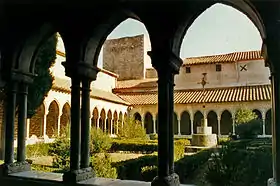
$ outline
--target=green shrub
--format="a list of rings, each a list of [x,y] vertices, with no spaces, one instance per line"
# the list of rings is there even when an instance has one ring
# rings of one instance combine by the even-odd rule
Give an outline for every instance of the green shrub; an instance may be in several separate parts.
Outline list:
[[[190,178],[194,177],[195,171],[196,171],[204,166],[208,161],[213,151],[214,150],[209,149],[207,150],[203,150],[193,155],[187,156],[175,162],[175,172],[179,175],[180,179],[180,182],[183,184],[189,184],[189,182]]]
[[[262,131],[262,121],[257,119],[256,119],[249,121],[250,122],[240,124],[236,126],[236,134],[238,134],[241,139],[251,139],[256,138],[258,134],[260,134],[261,129]]]
[[[176,139],[174,140],[175,146],[177,144],[181,144],[185,146],[187,146],[191,145],[190,140],[185,138],[183,139]]]
[[[150,140],[157,140],[158,138],[158,134],[150,134],[149,136]]]
[[[92,167],[94,171],[96,176],[98,177],[109,178],[117,178],[117,173],[116,168],[112,167],[111,164],[112,163],[111,160],[110,156],[107,154],[96,154],[91,157],[91,167]]]
[[[143,171],[142,170],[143,167],[152,166],[156,166],[157,164],[157,156],[151,155],[146,155],[148,156],[143,156],[136,159],[132,159],[124,161],[118,162],[111,164],[117,169],[118,177],[119,179],[134,180],[141,180],[143,179],[142,174]]]
[[[123,127],[119,127],[119,132],[118,136],[122,138],[129,139],[139,139],[146,140],[147,138],[146,131],[144,127],[142,127],[141,122],[132,118],[126,118],[128,119],[124,121]]]
[[[225,144],[226,142],[230,141],[230,137],[219,137],[218,140],[218,144],[221,145]]]
[[[98,128],[93,127],[91,130],[91,135],[90,152],[93,153],[98,153],[105,152],[111,148],[112,142],[110,137],[100,129]]]
[[[57,138],[54,142],[50,144],[49,153],[52,157],[53,155],[53,167],[56,168],[67,171],[68,169],[69,171],[70,163],[70,139],[68,138]]]
[[[184,157],[185,149],[185,145],[181,143],[175,143],[174,148],[174,160],[176,161]]]
[[[156,152],[157,150],[157,143],[152,141],[142,140],[114,140],[111,147],[110,151],[112,152],[123,151],[127,151],[137,153],[149,153]]]
[[[47,143],[36,143],[38,144],[27,145],[26,148],[26,157],[28,158],[37,157],[44,156],[48,156],[49,154],[49,144]]]
[[[146,167],[142,167],[141,170],[141,179],[142,181],[151,182],[157,175],[157,166],[144,166]]]
[[[257,118],[257,116],[252,110],[243,108],[238,110],[237,109],[235,116],[235,122],[237,125],[247,123],[251,121],[252,120],[258,119]]]
[[[224,185],[233,186],[257,186],[266,185],[268,178],[272,177],[272,165],[271,161],[272,157],[271,151],[271,147],[265,146],[267,145],[261,146],[249,147],[250,145],[243,142],[241,145],[232,144],[230,143],[224,146],[216,153],[212,157],[207,170],[205,178],[211,185],[216,186]]]

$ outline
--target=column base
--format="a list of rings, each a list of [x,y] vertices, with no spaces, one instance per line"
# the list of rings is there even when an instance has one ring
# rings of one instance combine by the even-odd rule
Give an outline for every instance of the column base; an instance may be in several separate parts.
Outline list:
[[[193,134],[192,137],[191,145],[194,146],[207,147],[211,147],[217,145],[217,135],[215,134]]]
[[[170,175],[162,178],[157,176],[158,177],[155,177],[151,184],[151,186],[180,186],[179,176],[175,173],[174,173]]]
[[[25,162],[17,162],[9,164],[5,164],[5,163],[1,165],[0,169],[1,173],[1,175],[8,175],[14,173],[29,171],[31,171],[31,166],[28,162],[24,161]]]
[[[94,177],[95,176],[93,171],[91,167],[86,168],[77,170],[75,170],[64,173],[63,178],[63,182],[68,183],[75,183],[89,179]]]
[[[268,178],[267,186],[276,186],[276,183],[274,178],[270,178],[269,180]]]

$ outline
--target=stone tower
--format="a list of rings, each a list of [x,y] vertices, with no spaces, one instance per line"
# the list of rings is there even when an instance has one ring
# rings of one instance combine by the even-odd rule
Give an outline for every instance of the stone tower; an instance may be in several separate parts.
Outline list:
[[[119,80],[141,79],[145,79],[145,70],[150,64],[150,60],[146,53],[149,49],[149,43],[146,39],[144,35],[137,35],[137,36],[114,39],[107,40],[104,44],[103,51],[103,68],[107,70],[115,73],[119,75],[118,81]]]

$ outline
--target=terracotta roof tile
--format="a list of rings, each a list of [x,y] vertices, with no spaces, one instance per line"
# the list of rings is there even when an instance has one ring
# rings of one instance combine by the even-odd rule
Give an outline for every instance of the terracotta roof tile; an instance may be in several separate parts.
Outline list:
[[[174,103],[179,104],[204,103],[202,102],[209,103],[236,102],[262,101],[269,101],[271,98],[271,85],[257,85],[255,86],[245,86],[235,87],[213,88],[209,88],[204,90],[200,89],[178,90],[174,92]],[[153,91],[154,92],[134,93],[126,93],[118,94],[120,97],[133,105],[157,104],[157,92]]]
[[[183,65],[203,64],[220,63],[227,63],[246,60],[256,60],[263,59],[263,57],[261,55],[261,51],[249,51],[245,52],[237,52],[225,54],[208,56],[194,57],[192,57],[184,59],[184,61]]]
[[[131,105],[131,104],[127,102],[115,94],[114,94],[111,92],[106,91],[92,87],[91,86],[92,91],[91,92],[91,96],[92,98],[104,100],[121,104],[127,105]],[[70,90],[71,84],[70,80],[59,78],[55,78],[54,80],[52,89],[58,91],[60,91],[70,93],[71,89]]]

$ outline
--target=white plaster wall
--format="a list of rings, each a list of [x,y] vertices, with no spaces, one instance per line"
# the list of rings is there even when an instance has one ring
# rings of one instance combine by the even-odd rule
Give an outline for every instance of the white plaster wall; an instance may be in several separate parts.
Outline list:
[[[113,90],[116,86],[116,77],[114,77],[103,72],[99,72],[97,76],[97,79],[96,80],[92,82],[92,86],[99,89],[110,92],[112,92],[112,88]]]
[[[269,84],[269,77],[270,75],[269,68],[264,66],[264,60],[255,60],[253,61],[243,61],[235,63],[226,63],[222,64],[222,71],[216,73],[216,64],[192,65],[191,66],[191,73],[186,73],[186,67],[181,67],[179,75],[176,75],[175,78],[176,89],[183,89],[202,88],[202,85],[197,83],[201,81],[202,77],[202,73],[207,73],[207,80],[209,84],[206,84],[206,88],[222,87],[235,86]],[[247,64],[247,71],[240,71],[240,65],[244,65]]]

